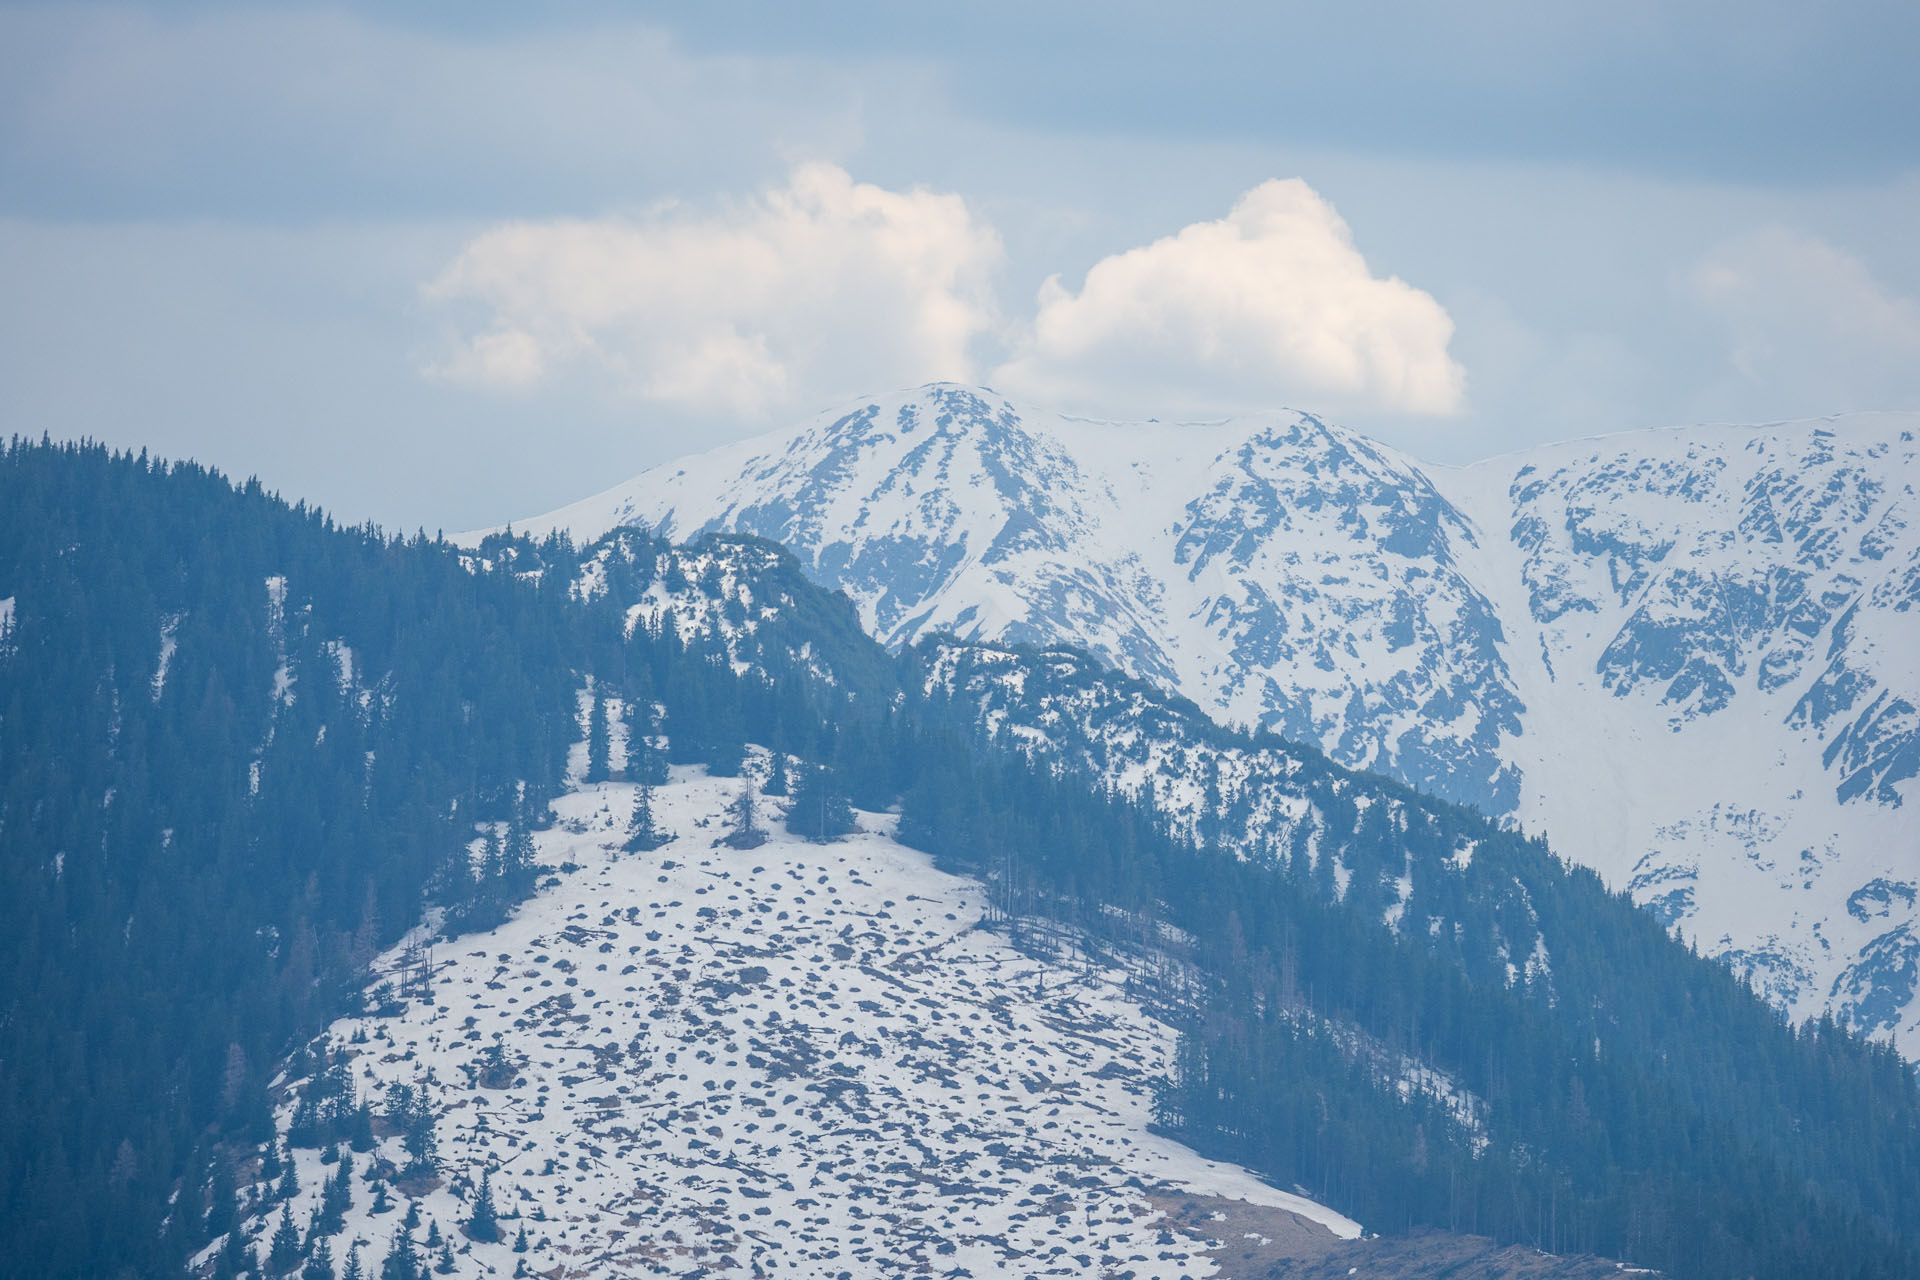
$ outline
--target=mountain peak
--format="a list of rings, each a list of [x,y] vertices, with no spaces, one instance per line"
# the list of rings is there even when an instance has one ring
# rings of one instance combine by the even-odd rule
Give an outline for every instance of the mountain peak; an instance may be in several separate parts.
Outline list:
[[[1885,851],[1906,846],[1898,825],[1920,764],[1920,541],[1909,515],[1918,415],[1876,414],[1749,428],[1711,427],[1632,433],[1546,446],[1463,468],[1429,467],[1322,417],[1290,410],[1207,422],[1108,422],[1028,409],[988,389],[943,381],[858,401],[795,427],[653,469],[610,492],[519,527],[568,529],[581,541],[624,523],[679,537],[732,529],[787,543],[813,578],[848,594],[871,633],[894,647],[939,630],[971,639],[1083,645],[1103,661],[1190,698],[1222,722],[1255,725],[1319,747],[1345,766],[1371,769],[1526,824],[1730,957],[1801,1014],[1832,1005],[1920,1035],[1920,917],[1898,893],[1864,919],[1844,906],[1865,884],[1913,880]]]

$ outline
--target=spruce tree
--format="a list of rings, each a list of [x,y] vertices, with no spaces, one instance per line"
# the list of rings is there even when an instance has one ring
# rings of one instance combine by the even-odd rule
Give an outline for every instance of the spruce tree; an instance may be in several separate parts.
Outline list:
[[[653,787],[644,783],[637,790],[632,816],[628,825],[627,838],[623,847],[630,852],[652,851],[666,842],[667,837],[656,825],[653,810]]]
[[[477,1193],[472,1214],[466,1225],[466,1232],[471,1239],[483,1242],[497,1242],[499,1238],[497,1211],[492,1198],[489,1169],[484,1171]]]
[[[523,1223],[517,1230],[512,1247],[513,1253],[523,1254],[528,1251],[529,1243],[525,1227]]]
[[[610,738],[605,697],[596,691],[592,698],[589,720],[585,781],[590,784],[604,782],[609,779]]]
[[[450,1275],[454,1273],[456,1268],[455,1259],[449,1242],[442,1241],[439,1256],[434,1269],[435,1273],[442,1275]]]
[[[817,843],[825,843],[840,839],[855,829],[854,815],[849,801],[837,778],[827,768],[816,766],[803,771],[793,791],[787,817],[788,828],[794,834]]]
[[[237,1228],[228,1235],[222,1251],[221,1269],[230,1275],[240,1275],[257,1269],[256,1253],[242,1230]]]
[[[765,843],[768,837],[758,821],[755,790],[752,780],[747,778],[734,802],[729,806],[728,819],[731,828],[723,842],[729,847],[739,850],[753,849]]]
[[[347,1258],[340,1280],[366,1280],[359,1257],[359,1247],[357,1242],[350,1246]]]
[[[536,852],[531,836],[529,821],[523,805],[517,803],[509,826],[506,844],[503,852],[504,874],[508,882],[518,888],[523,888],[534,872],[536,860]]]
[[[789,794],[789,782],[785,754],[775,749],[771,754],[771,765],[768,779],[762,790],[765,796],[784,797]]]
[[[657,785],[669,781],[667,754],[652,740],[653,709],[651,704],[632,699],[627,705],[627,776],[632,781]]]
[[[486,826],[479,873],[483,892],[504,878],[506,869],[500,834],[496,823],[489,822]]]
[[[415,1243],[404,1226],[395,1227],[388,1254],[382,1265],[381,1280],[421,1280],[419,1257]]]
[[[216,1151],[213,1158],[213,1168],[209,1183],[209,1207],[205,1220],[205,1234],[208,1239],[224,1234],[233,1228],[237,1219],[237,1198],[231,1165],[223,1155]]]
[[[283,1205],[282,1217],[272,1237],[267,1264],[268,1271],[276,1275],[283,1275],[291,1271],[300,1261],[301,1253],[299,1232],[291,1216],[291,1204]]]
[[[301,1272],[301,1280],[335,1280],[335,1269],[329,1241],[322,1237],[314,1247],[312,1255],[307,1262]]]

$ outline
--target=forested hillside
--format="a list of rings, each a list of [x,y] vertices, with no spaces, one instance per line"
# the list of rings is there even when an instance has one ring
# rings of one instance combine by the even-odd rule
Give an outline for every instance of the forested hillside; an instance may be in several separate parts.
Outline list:
[[[1004,884],[1014,914],[1058,912],[1124,946],[1149,927],[1174,927],[1190,941],[1174,950],[1210,976],[1209,999],[1188,1025],[1181,1072],[1164,1094],[1164,1122],[1205,1149],[1292,1181],[1377,1230],[1423,1224],[1629,1259],[1681,1275],[1906,1274],[1920,1220],[1910,1188],[1920,1176],[1920,1109],[1910,1064],[1825,1019],[1795,1029],[1727,969],[1669,938],[1659,920],[1533,839],[1387,779],[1341,769],[1312,748],[1212,725],[1190,705],[1102,669],[1083,652],[962,645],[936,638],[912,651],[919,688],[1000,747],[928,772],[909,802],[902,835]],[[1058,795],[1061,775],[1090,784],[1084,802]]]
[[[1150,963],[1139,996],[1184,1032],[1180,1067],[1159,1088],[1160,1122],[1207,1152],[1243,1162],[1385,1233],[1425,1225],[1625,1258],[1684,1276],[1914,1275],[1920,1268],[1920,1103],[1909,1064],[1829,1022],[1793,1029],[1722,966],[1693,954],[1625,899],[1492,821],[1273,739],[1231,734],[1086,660],[980,650],[980,670],[1022,667],[1020,681],[970,682],[950,653],[889,656],[775,544],[721,537],[680,548],[625,530],[586,548],[500,536],[470,550],[351,528],[206,471],[88,447],[13,444],[0,458],[0,1133],[0,1274],[24,1276],[177,1275],[194,1251],[272,1203],[274,1076],[363,991],[368,961],[424,915],[448,935],[500,921],[543,882],[530,840],[575,769],[645,782],[672,760],[733,777],[752,742],[795,759],[796,832],[832,836],[847,803],[898,813],[900,838],[985,881],[1008,937],[1037,948],[1057,929]],[[1547,940],[1549,969],[1531,964],[1534,938]]]

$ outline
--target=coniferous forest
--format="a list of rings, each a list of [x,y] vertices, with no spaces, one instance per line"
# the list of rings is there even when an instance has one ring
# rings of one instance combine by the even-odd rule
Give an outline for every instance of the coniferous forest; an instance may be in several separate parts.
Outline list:
[[[665,622],[628,628],[627,610],[663,573],[675,590],[725,598],[718,542],[690,581],[675,550],[628,530],[592,548],[497,537],[474,551],[352,527],[206,470],[88,446],[15,442],[0,453],[0,687],[0,1275],[175,1277],[232,1216],[234,1188],[275,1158],[269,1084],[316,1031],[360,1000],[369,960],[432,910],[449,933],[497,922],[540,883],[523,835],[544,824],[575,742],[604,770],[610,701],[648,709],[636,780],[672,761],[737,774],[749,741],[792,756],[793,831],[831,840],[859,809],[899,808],[902,839],[993,883],[1009,918],[1046,917],[1079,929],[1090,946],[1167,946],[1194,994],[1165,1013],[1183,1027],[1178,1070],[1159,1084],[1159,1123],[1207,1153],[1242,1162],[1386,1232],[1423,1225],[1618,1257],[1683,1276],[1920,1275],[1920,1100],[1911,1063],[1829,1021],[1793,1028],[1737,980],[1548,849],[1464,811],[1320,761],[1325,778],[1418,806],[1432,821],[1417,833],[1353,821],[1341,835],[1349,867],[1383,865],[1393,841],[1476,839],[1476,864],[1519,879],[1561,942],[1554,995],[1498,980],[1475,940],[1473,900],[1454,904],[1463,928],[1441,940],[1386,929],[1365,891],[1331,896],[1313,868],[1282,857],[1244,859],[1176,831],[1145,799],[1113,796],[1073,769],[1017,753],[929,683],[920,654],[888,655],[861,634],[850,605],[811,587],[777,548],[740,540],[760,600],[783,601],[748,653]],[[1395,1085],[1406,1062],[1429,1065],[1480,1100],[1477,1113]],[[275,1265],[307,1266],[297,1235],[273,1242]],[[573,590],[590,555],[604,590]],[[366,1118],[342,1112],[339,1142]]]

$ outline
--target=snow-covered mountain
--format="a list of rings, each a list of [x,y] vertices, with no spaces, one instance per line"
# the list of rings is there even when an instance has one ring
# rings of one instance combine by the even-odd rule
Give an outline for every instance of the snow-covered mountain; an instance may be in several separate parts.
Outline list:
[[[580,542],[627,523],[677,538],[728,529],[784,541],[814,578],[849,594],[872,632],[894,646],[940,631],[999,641],[1082,644],[1119,668],[1190,697],[1212,715],[1318,745],[1340,763],[1375,770],[1545,832],[1563,854],[1596,868],[1713,952],[1730,955],[1796,1015],[1831,1008],[1920,1046],[1920,838],[1909,803],[1920,788],[1920,541],[1913,488],[1920,415],[1867,414],[1800,423],[1640,432],[1540,448],[1458,469],[1429,466],[1304,413],[1203,424],[1103,423],[1025,411],[988,392],[938,384],[859,405],[798,427],[656,468],[601,495],[515,527],[567,530]]]

